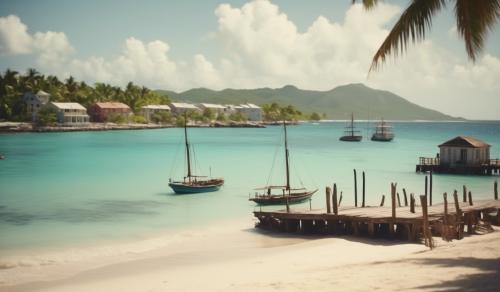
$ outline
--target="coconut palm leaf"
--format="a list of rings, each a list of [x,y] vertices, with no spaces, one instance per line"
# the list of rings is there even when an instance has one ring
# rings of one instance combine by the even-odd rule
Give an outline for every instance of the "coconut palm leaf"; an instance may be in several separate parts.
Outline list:
[[[500,17],[500,0],[478,0],[474,1],[462,0],[456,0],[455,10],[457,29],[460,34],[464,39],[467,53],[470,59],[475,61],[478,54],[482,51],[486,35],[494,26],[496,22]]]
[[[365,8],[368,10],[374,7],[378,2],[378,0],[362,0],[362,2]],[[352,0],[353,5],[354,3],[358,1],[356,0]]]

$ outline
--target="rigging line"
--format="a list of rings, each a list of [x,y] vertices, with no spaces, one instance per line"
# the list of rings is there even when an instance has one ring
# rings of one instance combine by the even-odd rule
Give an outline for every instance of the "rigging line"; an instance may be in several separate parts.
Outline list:
[[[174,171],[177,167],[178,160],[179,156],[178,153],[181,147],[180,147],[182,143],[180,139],[179,139],[176,144],[177,144],[175,150],[173,162],[172,161],[170,172],[170,177],[171,179]]]
[[[281,148],[281,142],[279,142],[275,144],[275,151],[272,164],[271,167],[266,184],[266,186],[269,186],[272,179],[272,178],[274,167],[275,166],[278,152]],[[280,136],[279,141],[281,141],[283,137],[283,133],[280,132]]]

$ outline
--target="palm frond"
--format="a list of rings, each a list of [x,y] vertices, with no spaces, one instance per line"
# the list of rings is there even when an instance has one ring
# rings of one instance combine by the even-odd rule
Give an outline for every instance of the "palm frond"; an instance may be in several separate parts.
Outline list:
[[[363,5],[365,8],[365,9],[369,10],[376,6],[377,5],[379,1],[377,0],[362,0]],[[352,4],[356,3],[358,1],[356,0],[352,0]]]
[[[376,70],[380,63],[384,62],[388,55],[392,54],[405,53],[409,41],[416,42],[424,39],[427,30],[431,28],[433,15],[446,5],[446,0],[414,0],[402,14],[400,18],[396,23],[374,56],[371,64],[370,71]]]
[[[456,0],[455,11],[458,31],[464,40],[467,53],[471,60],[475,61],[478,54],[482,51],[486,34],[493,28],[500,16],[500,0],[478,0],[474,1],[466,0]]]

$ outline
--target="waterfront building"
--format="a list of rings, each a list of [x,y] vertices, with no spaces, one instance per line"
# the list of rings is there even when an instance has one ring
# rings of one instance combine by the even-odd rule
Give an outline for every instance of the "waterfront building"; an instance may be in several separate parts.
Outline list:
[[[32,92],[27,92],[23,94],[22,100],[26,103],[28,116],[31,116],[32,121],[36,121],[37,119],[38,111],[45,105],[49,102],[50,98],[50,94],[41,90],[35,94]]]
[[[89,122],[89,117],[86,108],[81,105],[82,104],[71,102],[51,102],[46,105],[56,111],[57,123],[66,126],[78,126],[87,125]]]
[[[123,103],[119,102],[98,102],[89,108],[89,113],[93,122],[107,122],[109,115],[123,115],[128,118],[132,113],[132,112],[129,106]]]

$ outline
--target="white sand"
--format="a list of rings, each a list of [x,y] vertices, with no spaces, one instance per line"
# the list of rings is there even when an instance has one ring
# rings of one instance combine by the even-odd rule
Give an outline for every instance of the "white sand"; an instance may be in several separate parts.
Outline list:
[[[236,291],[323,291],[410,290],[496,290],[500,285],[500,230],[490,234],[473,236],[449,243],[439,242],[439,247],[431,251],[421,244],[408,244],[383,240],[377,241],[351,237],[335,238],[301,237],[254,232],[251,220],[187,233],[162,247],[136,252],[84,260],[61,262],[48,266],[22,267],[0,270],[0,291]]]

